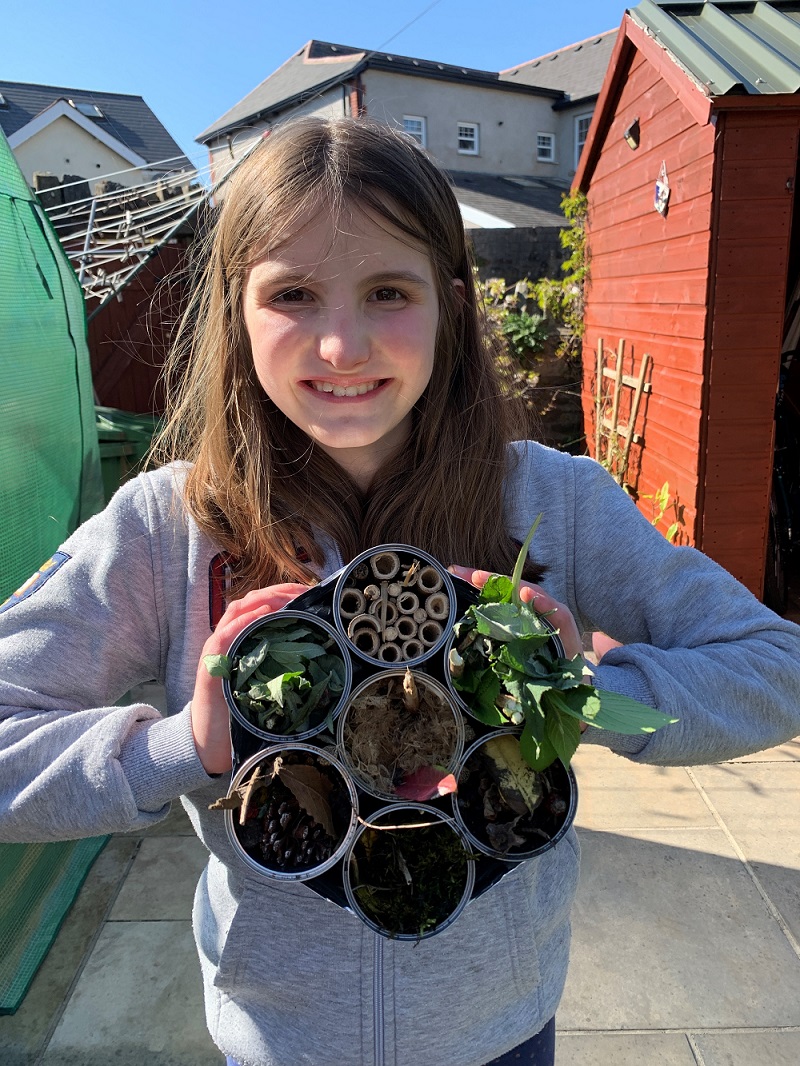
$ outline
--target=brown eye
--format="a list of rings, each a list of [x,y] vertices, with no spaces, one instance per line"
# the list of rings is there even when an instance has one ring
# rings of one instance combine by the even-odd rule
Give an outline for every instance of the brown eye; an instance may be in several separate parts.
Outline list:
[[[306,299],[307,295],[302,289],[297,288],[288,290],[280,294],[276,298],[276,302],[295,303],[303,302]]]
[[[389,287],[383,287],[376,290],[372,297],[377,301],[384,302],[390,302],[399,300],[403,298],[401,293],[396,289]]]

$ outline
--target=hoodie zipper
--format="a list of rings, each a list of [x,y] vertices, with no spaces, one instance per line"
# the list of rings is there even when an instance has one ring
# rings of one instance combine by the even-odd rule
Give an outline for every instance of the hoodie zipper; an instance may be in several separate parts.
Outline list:
[[[373,965],[373,1019],[374,1041],[374,1066],[385,1066],[384,1049],[384,995],[383,974],[384,938],[376,932],[374,938]]]

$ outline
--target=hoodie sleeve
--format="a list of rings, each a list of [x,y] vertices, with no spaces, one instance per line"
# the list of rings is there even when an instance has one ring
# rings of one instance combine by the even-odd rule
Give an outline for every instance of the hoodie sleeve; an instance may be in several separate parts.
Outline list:
[[[585,741],[603,743],[637,761],[663,765],[685,765],[724,761],[787,741],[800,733],[800,627],[772,613],[726,571],[694,548],[671,546],[599,464],[585,458],[574,461],[574,609],[587,629],[604,631],[624,645],[607,653],[596,668],[596,686],[629,695],[679,719],[650,735],[627,737],[588,728]]]
[[[194,749],[188,708],[167,719],[149,705],[114,706],[136,684],[162,677],[168,634],[157,579],[158,553],[153,547],[163,521],[149,499],[146,474],[121,487],[105,510],[88,521],[65,542],[56,557],[56,563],[0,606],[0,841],[39,841],[75,838],[142,827],[166,815],[169,801],[210,781]]]

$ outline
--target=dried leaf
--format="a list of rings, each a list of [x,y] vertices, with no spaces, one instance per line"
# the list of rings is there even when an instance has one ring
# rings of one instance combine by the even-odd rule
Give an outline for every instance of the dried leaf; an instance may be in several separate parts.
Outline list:
[[[514,736],[506,735],[495,737],[485,743],[484,749],[490,768],[491,775],[497,784],[503,798],[510,808],[518,815],[531,814],[542,800],[542,789],[537,773],[528,764],[523,757],[518,739]]]
[[[395,788],[396,795],[401,798],[415,801],[424,802],[438,796],[443,796],[457,791],[457,783],[453,774],[434,766],[425,766],[408,775],[402,783]]]
[[[314,766],[302,765],[286,765],[277,757],[274,767],[274,773],[278,775],[283,784],[292,792],[299,804],[318,824],[322,825],[328,835],[335,838],[336,834],[333,822],[329,796],[333,786],[329,778]]]
[[[220,797],[208,806],[208,810],[236,810],[240,808],[242,804],[242,798],[237,789],[232,795]]]
[[[512,847],[519,847],[528,844],[528,839],[515,832],[516,825],[522,816],[519,816],[512,821],[504,823],[489,823],[486,827],[487,836],[490,844],[495,850],[504,854],[508,852]]]

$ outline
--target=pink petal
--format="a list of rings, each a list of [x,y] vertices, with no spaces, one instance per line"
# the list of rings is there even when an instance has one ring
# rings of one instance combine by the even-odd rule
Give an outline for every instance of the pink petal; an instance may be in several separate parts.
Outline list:
[[[397,796],[404,799],[422,802],[429,800],[437,796],[443,796],[457,791],[457,783],[454,775],[435,766],[428,766],[421,768],[410,775],[395,790]]]

